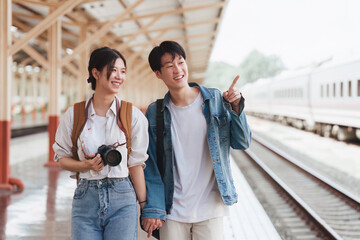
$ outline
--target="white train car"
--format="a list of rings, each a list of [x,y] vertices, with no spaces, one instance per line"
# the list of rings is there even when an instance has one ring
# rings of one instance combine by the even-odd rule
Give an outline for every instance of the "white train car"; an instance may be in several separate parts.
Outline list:
[[[322,66],[314,70],[311,74],[311,109],[314,121],[317,123],[317,131],[324,135],[332,135],[336,137],[340,140],[353,139],[356,135],[360,140],[360,59],[353,61],[333,62]]]
[[[345,140],[360,139],[360,59],[355,60],[338,62],[333,61],[322,65],[319,67],[297,71],[283,73],[277,77],[266,79],[261,79],[253,83],[245,85],[241,90],[246,98],[246,106],[245,110],[250,114],[278,120],[282,122],[296,127],[302,129],[312,130],[324,136],[333,136],[341,140]]]
[[[270,110],[271,105],[269,101],[270,96],[271,92],[269,90],[270,84],[272,79],[261,79],[253,83],[246,84],[242,89],[242,93],[243,93],[246,100],[246,110],[250,112],[254,115],[263,116],[267,116]]]
[[[275,116],[284,122],[291,125],[301,129],[305,128],[310,129],[314,126],[314,123],[311,114],[310,107],[310,100],[309,93],[310,83],[309,79],[310,69],[303,69],[298,71],[292,72],[286,72],[274,78],[272,82],[270,87],[271,97],[270,101],[271,103],[271,114]]]

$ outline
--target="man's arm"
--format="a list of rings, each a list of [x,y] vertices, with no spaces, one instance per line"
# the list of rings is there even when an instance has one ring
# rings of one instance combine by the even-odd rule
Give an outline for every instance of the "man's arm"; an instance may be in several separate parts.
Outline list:
[[[154,111],[155,104],[151,104],[146,112],[146,116],[149,122],[149,129],[148,127],[149,135],[149,142],[148,153],[149,157],[146,163],[146,167],[144,170],[146,187],[147,189],[147,202],[142,212],[142,218],[156,218],[160,219],[165,220],[166,215],[165,204],[165,198],[164,185],[162,181],[160,173],[157,165],[156,142],[156,134],[154,130],[154,125],[156,125],[155,116],[156,111]]]
[[[156,123],[155,119],[156,117],[154,109],[155,104],[151,104],[146,112],[146,116],[149,122],[149,128],[148,126],[149,136],[149,142],[148,153],[149,157],[146,163],[146,167],[144,170],[146,187],[147,191],[147,201],[141,213],[141,223],[143,230],[148,233],[148,238],[151,236],[153,231],[161,227],[163,222],[166,218],[164,186],[161,177],[159,170],[157,166],[156,143],[156,136],[155,132],[153,128]]]
[[[230,142],[231,147],[235,149],[239,149],[243,150],[249,148],[251,141],[251,132],[246,119],[245,113],[243,112],[245,100],[242,96],[240,92],[235,86],[236,83],[239,78],[239,75],[237,75],[229,88],[226,92],[223,92],[223,99],[226,101],[224,105],[228,108],[231,115],[230,132]]]

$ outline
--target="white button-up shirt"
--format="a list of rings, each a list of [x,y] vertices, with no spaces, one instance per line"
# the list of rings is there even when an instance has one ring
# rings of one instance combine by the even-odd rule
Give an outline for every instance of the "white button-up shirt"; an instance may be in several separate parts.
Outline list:
[[[127,151],[126,144],[115,148],[122,154],[122,160],[119,165],[112,167],[107,164],[101,172],[90,171],[80,172],[80,178],[90,179],[101,179],[106,177],[115,178],[127,177],[129,173],[128,168],[139,165],[145,166],[145,162],[148,158],[147,151],[149,141],[148,136],[148,123],[143,113],[137,108],[133,106],[132,109],[131,134],[131,154],[127,157]],[[104,145],[113,145],[115,142],[121,144],[126,142],[126,138],[124,134],[117,124],[116,100],[115,98],[105,117],[97,116],[91,100],[88,112],[88,118],[82,132],[77,141],[78,151],[77,151],[80,161],[85,161],[85,154],[96,154],[99,146]],[[74,110],[72,105],[62,117],[56,133],[55,140],[53,147],[55,153],[54,160],[57,161],[63,157],[73,158],[72,149],[72,142],[71,137],[73,128]],[[72,172],[70,176],[75,177],[76,173]],[[87,105],[90,98],[86,102]]]

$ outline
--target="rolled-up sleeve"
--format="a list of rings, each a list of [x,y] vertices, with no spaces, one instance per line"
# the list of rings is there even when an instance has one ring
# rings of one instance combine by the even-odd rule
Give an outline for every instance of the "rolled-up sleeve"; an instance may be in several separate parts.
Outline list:
[[[148,122],[146,118],[142,112],[138,108],[134,107],[132,109],[131,136],[131,151],[128,160],[128,168],[133,167],[139,165],[145,166],[145,162],[148,158],[147,150],[149,142],[148,133]]]
[[[54,161],[58,162],[60,158],[68,157],[72,158],[72,142],[71,138],[73,125],[73,107],[69,107],[67,111],[65,113],[61,118],[59,125],[57,129],[55,139],[55,143],[53,144],[54,156]]]

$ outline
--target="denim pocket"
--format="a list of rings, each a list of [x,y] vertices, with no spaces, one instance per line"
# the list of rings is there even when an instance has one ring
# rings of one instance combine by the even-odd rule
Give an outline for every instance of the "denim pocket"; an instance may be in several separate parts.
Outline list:
[[[134,192],[134,189],[129,179],[125,179],[122,181],[118,181],[112,184],[112,187],[115,192],[119,193]]]
[[[80,199],[84,197],[87,191],[88,187],[88,181],[84,180],[80,180],[80,182],[78,184],[76,190],[75,188],[74,199]]]

